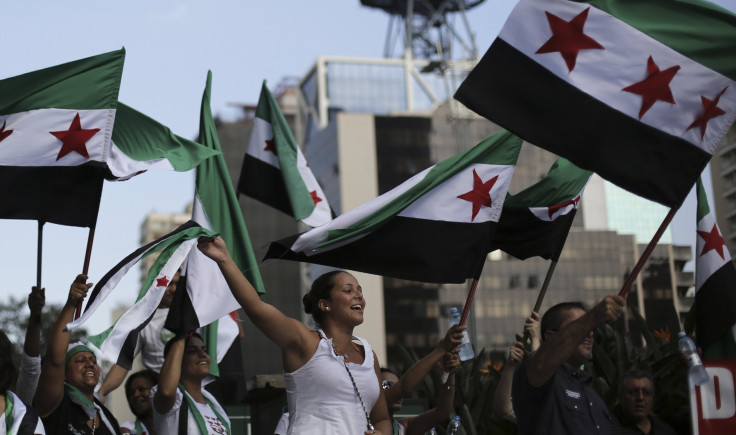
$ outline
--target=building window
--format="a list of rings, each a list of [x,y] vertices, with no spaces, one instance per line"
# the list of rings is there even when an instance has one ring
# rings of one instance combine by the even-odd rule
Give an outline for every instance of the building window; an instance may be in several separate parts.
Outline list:
[[[509,283],[509,288],[512,289],[519,288],[521,285],[521,276],[517,274],[514,274],[510,276]]]
[[[539,280],[538,275],[532,274],[534,275],[529,275],[528,280],[528,289],[535,289],[537,288],[539,284]]]

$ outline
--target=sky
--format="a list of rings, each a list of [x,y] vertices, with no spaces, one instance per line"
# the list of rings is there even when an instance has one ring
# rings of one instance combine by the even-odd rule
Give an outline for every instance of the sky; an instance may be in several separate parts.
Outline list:
[[[362,6],[359,0],[274,0],[259,3],[249,0],[183,1],[128,0],[123,2],[82,0],[58,1],[12,1],[4,7],[2,57],[0,61],[0,79],[123,48],[127,49],[119,100],[167,125],[178,135],[193,139],[198,133],[199,109],[208,69],[213,73],[211,111],[224,120],[238,120],[240,104],[256,104],[264,78],[272,90],[285,77],[302,77],[320,55],[363,57],[382,57],[389,18],[383,11]],[[140,227],[146,215],[151,212],[180,213],[193,198],[194,183],[193,172],[150,171],[124,183],[105,182],[93,245],[89,271],[90,281],[95,282],[117,263],[140,246]],[[48,303],[64,303],[71,281],[82,269],[89,229],[46,224],[43,231],[42,282]],[[37,221],[1,220],[0,225],[5,235],[5,249],[0,249],[0,270],[7,288],[1,294],[24,299],[36,281],[37,247]],[[511,0],[488,0],[467,12],[480,54],[487,50],[516,2]],[[673,223],[675,244],[694,244],[694,201],[692,193]],[[137,273],[120,284],[116,298],[110,298],[105,307],[123,304],[136,292]],[[98,316],[87,328],[95,334],[108,326],[106,316]],[[736,0],[719,0],[715,2],[736,12]]]

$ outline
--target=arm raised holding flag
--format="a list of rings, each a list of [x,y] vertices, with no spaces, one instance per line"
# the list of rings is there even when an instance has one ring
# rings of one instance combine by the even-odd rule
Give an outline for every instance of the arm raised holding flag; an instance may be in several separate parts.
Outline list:
[[[235,298],[241,305],[250,319],[275,343],[281,347],[286,381],[289,386],[290,426],[296,434],[308,429],[316,433],[392,433],[385,397],[379,383],[380,366],[368,342],[352,335],[354,328],[362,323],[365,304],[362,287],[352,275],[343,271],[328,272],[315,280],[310,291],[303,299],[305,312],[312,315],[320,329],[314,332],[300,322],[285,315],[273,306],[261,301],[255,289],[240,271],[231,257],[223,239],[199,238],[199,249],[219,266]]]

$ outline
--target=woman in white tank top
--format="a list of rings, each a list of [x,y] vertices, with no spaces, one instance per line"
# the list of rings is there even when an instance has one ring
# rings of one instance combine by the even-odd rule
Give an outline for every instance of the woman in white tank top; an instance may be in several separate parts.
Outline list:
[[[227,281],[234,296],[254,324],[271,340],[281,347],[287,387],[287,397],[289,408],[289,434],[392,434],[392,428],[384,395],[379,383],[380,364],[365,340],[353,336],[353,329],[364,321],[365,301],[361,287],[354,276],[344,271],[328,272],[315,280],[310,291],[303,299],[305,313],[311,314],[320,327],[319,331],[311,330],[298,320],[288,317],[276,308],[262,301],[256,291],[234,263],[223,240],[218,236],[216,239],[201,238],[198,247],[206,255],[217,263]]]

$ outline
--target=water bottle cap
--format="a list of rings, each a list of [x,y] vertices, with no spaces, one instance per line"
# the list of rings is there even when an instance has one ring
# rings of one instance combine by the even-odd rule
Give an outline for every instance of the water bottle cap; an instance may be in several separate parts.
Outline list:
[[[449,315],[451,316],[459,314],[458,308],[453,306],[449,308]]]
[[[686,336],[686,333],[684,331],[680,331],[678,334],[678,337],[682,337]]]

